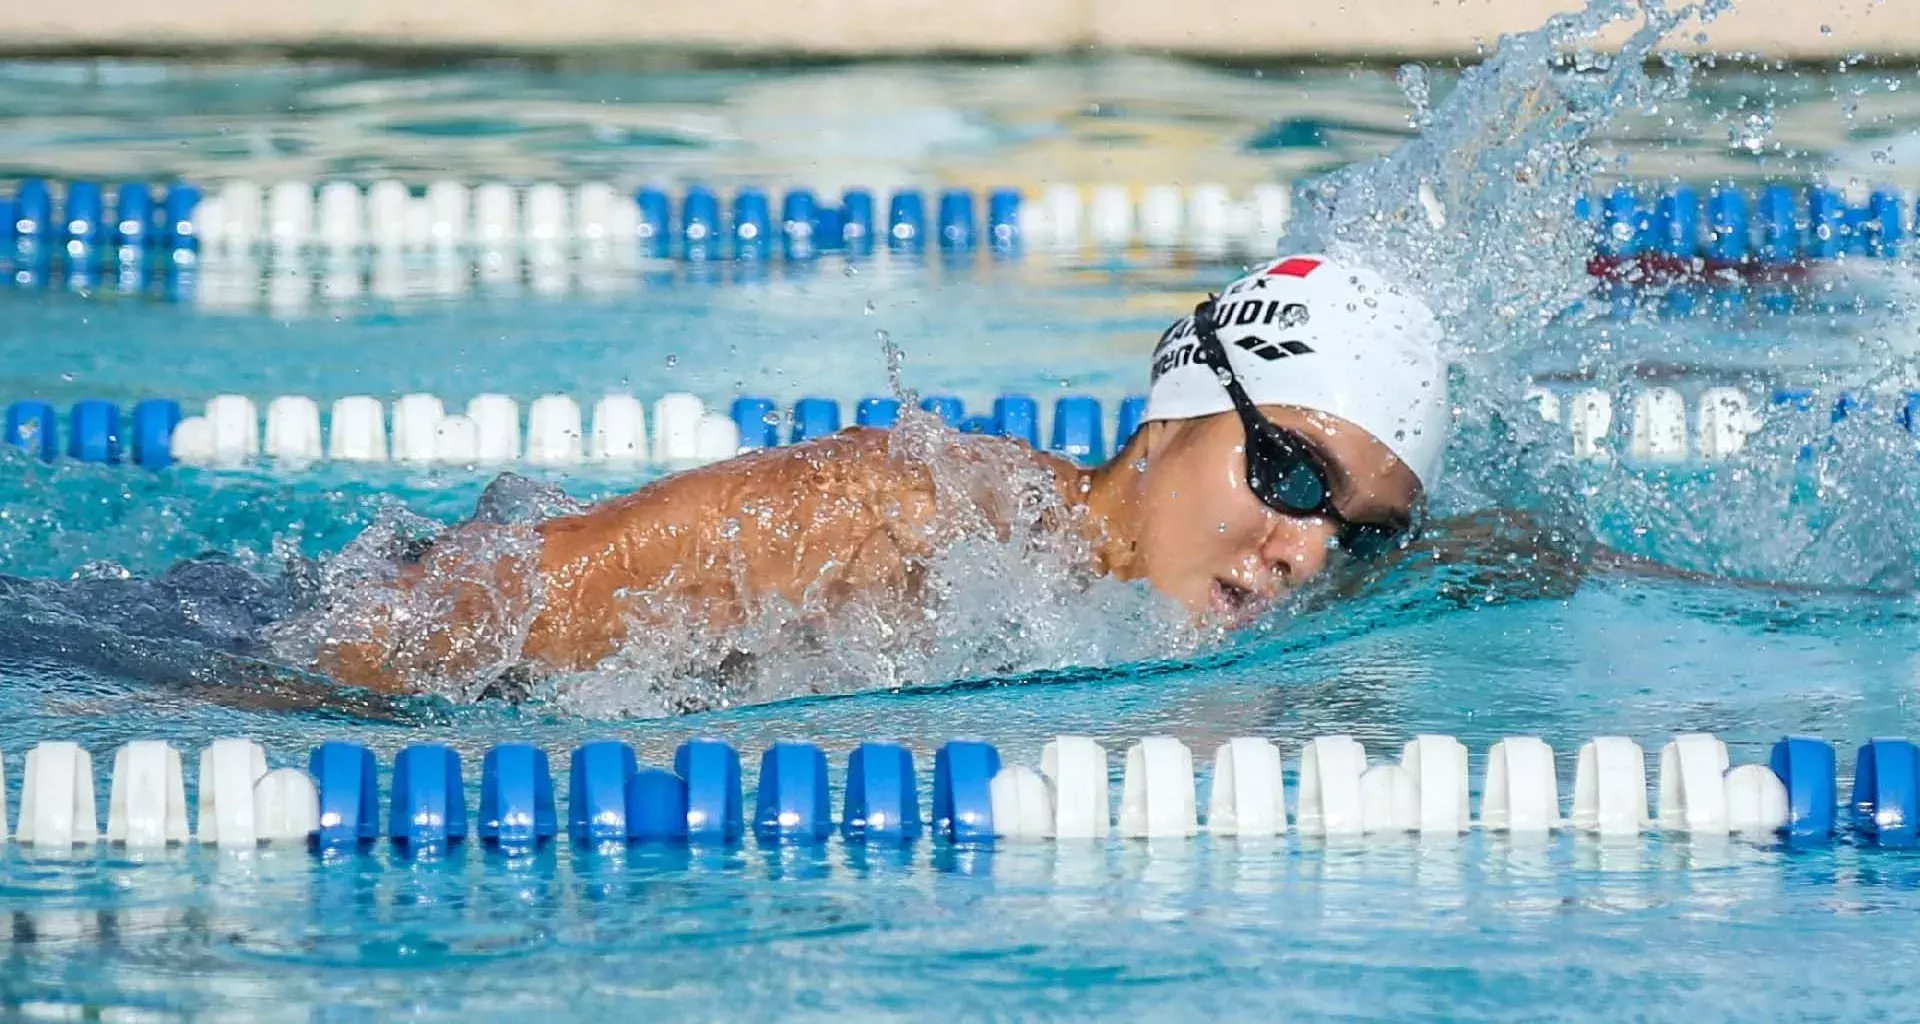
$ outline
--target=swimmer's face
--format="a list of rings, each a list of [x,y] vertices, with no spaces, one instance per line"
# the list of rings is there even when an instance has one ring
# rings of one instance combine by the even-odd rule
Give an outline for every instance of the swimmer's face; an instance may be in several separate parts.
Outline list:
[[[1234,413],[1225,413],[1197,419],[1148,423],[1136,552],[1143,560],[1148,582],[1206,619],[1230,625],[1243,624],[1342,557],[1335,542],[1339,525],[1327,518],[1287,516],[1265,506],[1247,486],[1243,427]],[[1417,476],[1376,438],[1336,416],[1284,406],[1266,406],[1261,413],[1316,447],[1329,471],[1332,506],[1352,523],[1385,523],[1409,520],[1422,491]]]

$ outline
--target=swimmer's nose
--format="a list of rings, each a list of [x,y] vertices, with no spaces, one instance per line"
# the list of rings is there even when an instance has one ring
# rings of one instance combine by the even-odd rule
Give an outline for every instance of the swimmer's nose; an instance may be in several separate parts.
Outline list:
[[[1281,590],[1300,586],[1326,569],[1330,547],[1336,535],[1336,528],[1332,522],[1322,517],[1295,518],[1274,514],[1258,554],[1273,578],[1274,586]]]

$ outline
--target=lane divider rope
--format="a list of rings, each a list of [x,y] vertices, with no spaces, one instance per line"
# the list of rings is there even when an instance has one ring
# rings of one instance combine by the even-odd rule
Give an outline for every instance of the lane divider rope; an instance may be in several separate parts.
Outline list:
[[[254,251],[491,249],[632,243],[645,257],[690,259],[805,259],[822,252],[872,253],[876,246],[896,250],[1147,245],[1270,251],[1291,221],[1293,186],[1279,183],[1256,184],[1237,197],[1220,185],[1049,185],[1031,196],[1016,188],[994,188],[981,197],[970,189],[940,189],[930,217],[927,193],[915,187],[894,191],[883,208],[869,188],[846,189],[836,205],[799,186],[784,191],[776,218],[770,192],[754,186],[739,187],[726,199],[708,186],[691,186],[677,197],[651,185],[626,194],[605,181],[580,184],[436,181],[419,188],[396,180],[256,183],[242,178],[206,188],[182,182],[165,187],[158,201],[150,184],[132,180],[116,186],[110,210],[105,190],[93,181],[53,182],[25,178],[0,203],[0,246],[62,252],[70,260],[97,261],[109,254],[159,249],[177,260]],[[1762,274],[1848,256],[1876,259],[1899,258],[1913,229],[1912,202],[1893,189],[1843,189],[1817,180],[1803,187],[1772,183],[1756,192],[1727,186],[1649,185],[1623,182],[1603,197],[1582,197],[1574,213],[1595,227],[1594,273],[1629,281],[1747,268]]]
[[[1496,741],[1482,761],[1478,816],[1471,807],[1468,750],[1451,735],[1421,735],[1405,744],[1397,759],[1372,760],[1361,743],[1345,735],[1316,737],[1297,751],[1291,803],[1280,749],[1264,737],[1237,737],[1216,748],[1203,804],[1191,750],[1174,737],[1146,737],[1125,751],[1116,811],[1108,752],[1090,737],[1061,735],[1046,743],[1038,766],[1004,764],[995,746],[957,739],[936,750],[926,815],[913,754],[897,743],[861,742],[845,759],[840,818],[832,816],[828,756],[812,742],[777,742],[763,752],[752,804],[746,802],[740,753],[723,739],[692,739],[678,746],[670,766],[642,766],[630,745],[610,740],[587,743],[569,752],[565,805],[560,804],[546,751],[521,742],[496,745],[483,756],[477,805],[469,806],[460,753],[434,742],[409,745],[393,758],[384,819],[376,755],[356,742],[329,741],[311,750],[305,768],[268,769],[265,750],[251,739],[218,739],[200,753],[195,830],[190,830],[180,750],[161,740],[131,741],[114,751],[105,833],[99,827],[92,757],[78,743],[45,740],[27,752],[13,839],[36,848],[157,847],[188,842],[243,847],[265,842],[307,842],[317,850],[353,850],[384,837],[406,852],[441,850],[466,841],[531,847],[565,835],[580,844],[659,842],[821,845],[837,834],[849,841],[907,843],[928,832],[943,842],[1178,838],[1196,835],[1338,837],[1491,832],[1775,837],[1823,843],[1844,832],[1876,846],[1920,845],[1920,750],[1906,739],[1874,739],[1859,748],[1850,802],[1839,804],[1835,748],[1818,738],[1787,736],[1773,745],[1767,764],[1731,765],[1727,744],[1709,733],[1675,735],[1658,753],[1651,803],[1646,753],[1631,737],[1599,736],[1578,748],[1571,789],[1562,798],[1553,749],[1536,736]]]
[[[114,402],[88,398],[71,405],[64,419],[50,402],[23,399],[6,407],[3,442],[50,463],[64,457],[87,463],[130,463],[156,470],[179,464],[233,469],[265,459],[283,468],[305,468],[329,462],[464,466],[652,465],[675,468],[716,462],[747,451],[796,443],[838,432],[846,421],[841,401],[805,396],[784,410],[769,397],[741,396],[723,414],[690,393],[666,393],[648,407],[633,395],[605,394],[585,409],[569,395],[540,395],[525,406],[505,394],[484,393],[458,408],[432,393],[399,396],[389,407],[371,395],[348,396],[332,401],[323,421],[320,402],[305,395],[278,395],[261,410],[249,397],[227,393],[208,400],[201,414],[187,417],[174,399],[146,399],[126,411]],[[1623,458],[1650,464],[1721,460],[1740,453],[1768,416],[1799,418],[1809,435],[1890,405],[1894,425],[1920,434],[1920,391],[1883,395],[1840,392],[1823,405],[1813,389],[1781,385],[1759,400],[1738,386],[1707,386],[1690,399],[1679,388],[1662,385],[1636,388],[1619,396],[1607,389],[1530,388],[1526,397],[1540,417],[1567,429],[1573,456],[1593,461]],[[932,394],[919,405],[962,433],[1010,436],[1085,464],[1099,464],[1129,441],[1145,413],[1145,397],[1129,395],[1119,402],[1109,435],[1102,401],[1086,394],[1056,398],[1047,430],[1036,398],[1016,393],[997,396],[987,408],[969,409],[958,395]],[[875,396],[852,403],[852,423],[891,428],[901,416],[899,400]]]

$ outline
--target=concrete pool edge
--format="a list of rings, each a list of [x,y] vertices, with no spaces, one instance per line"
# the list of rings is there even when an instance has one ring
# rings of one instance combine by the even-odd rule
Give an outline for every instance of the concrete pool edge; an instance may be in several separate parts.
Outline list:
[[[827,57],[946,54],[1015,55],[1134,51],[1191,56],[1376,59],[1478,57],[1504,33],[1532,29],[1553,13],[1576,6],[1563,0],[1485,0],[1465,6],[1375,3],[1332,8],[1300,1],[1209,0],[1201,7],[1172,8],[1139,0],[983,0],[960,6],[913,0],[825,0],[773,8],[739,0],[706,5],[629,4],[611,0],[568,0],[529,20],[523,4],[494,0],[455,5],[424,0],[392,5],[318,5],[289,0],[200,0],[167,6],[104,0],[79,20],[58,9],[23,4],[0,10],[0,54],[242,52],[263,50],[490,51],[501,53],[616,52],[624,48],[740,55]],[[1802,61],[1866,55],[1910,61],[1920,49],[1920,7],[1877,4],[1843,12],[1798,0],[1748,0],[1710,25],[1703,44],[1686,28],[1672,41],[1677,49]]]

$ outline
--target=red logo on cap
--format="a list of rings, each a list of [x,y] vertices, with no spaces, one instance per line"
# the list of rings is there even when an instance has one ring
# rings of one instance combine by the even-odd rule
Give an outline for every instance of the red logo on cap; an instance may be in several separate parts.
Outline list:
[[[1316,259],[1296,257],[1282,260],[1266,272],[1268,276],[1290,276],[1304,278],[1321,265],[1321,261]]]

